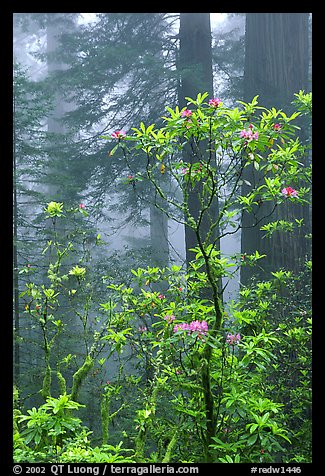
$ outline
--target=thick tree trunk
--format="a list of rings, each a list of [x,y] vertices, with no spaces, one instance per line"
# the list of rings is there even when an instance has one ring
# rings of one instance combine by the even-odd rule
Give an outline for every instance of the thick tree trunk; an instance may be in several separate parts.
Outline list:
[[[246,13],[245,76],[244,91],[245,99],[249,100],[258,93],[264,106],[286,109],[293,99],[293,94],[301,89],[307,89],[308,83],[308,13]]]
[[[180,13],[180,28],[179,32],[180,42],[179,61],[178,65],[180,81],[179,85],[178,96],[179,104],[181,108],[187,105],[186,97],[196,99],[198,93],[208,92],[210,98],[213,97],[213,83],[212,60],[211,37],[210,13]],[[198,198],[201,188],[199,183],[189,191],[188,203],[190,215],[196,220],[199,216],[200,210],[200,203]],[[186,255],[186,259],[187,263],[193,259],[194,253],[188,250],[198,245],[197,235],[194,230],[187,227],[185,231]],[[207,145],[202,143],[200,147],[199,157],[193,157],[190,145],[184,151],[184,160],[195,162],[205,158]],[[203,242],[209,229],[209,218],[207,213],[199,231]],[[216,199],[209,213],[211,218],[217,218],[218,214],[218,205]],[[215,216],[211,217],[211,212]]]
[[[246,22],[246,43],[244,85],[244,100],[250,102],[255,95],[259,95],[259,104],[266,107],[273,107],[281,109],[287,114],[292,113],[294,93],[308,89],[308,13],[247,13]],[[276,209],[272,216],[268,216],[272,211],[270,203],[263,203],[255,211],[255,216],[244,212],[242,216],[242,253],[252,253],[257,250],[267,255],[263,263],[265,272],[283,267],[297,271],[304,260],[307,252],[306,241],[303,237],[309,226],[309,207],[291,203]],[[305,221],[305,227],[296,233],[275,234],[270,238],[262,238],[266,234],[259,229],[264,223],[281,219],[290,220],[303,217]],[[261,269],[243,267],[241,273],[241,284],[247,284],[252,275],[262,278],[266,275]],[[258,178],[258,173],[252,168],[246,167],[245,172],[245,179],[252,183]],[[247,193],[249,187],[244,183],[242,194]],[[287,187],[292,184],[282,184]]]

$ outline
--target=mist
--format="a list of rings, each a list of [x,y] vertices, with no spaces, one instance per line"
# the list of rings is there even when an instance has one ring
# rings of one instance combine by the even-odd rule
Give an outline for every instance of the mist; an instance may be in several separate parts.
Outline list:
[[[82,431],[75,420],[52,440],[42,435],[18,442],[17,462],[32,461],[32,452],[57,451],[66,463],[71,441],[77,441],[78,431],[85,441],[75,446],[81,454],[71,462],[83,462],[81,448],[99,447],[123,462],[228,462],[226,444],[234,445],[228,455],[232,462],[293,462],[295,450],[287,443],[292,437],[304,462],[310,461],[309,426],[301,437],[296,433],[301,420],[309,421],[310,405],[297,400],[297,417],[287,408],[292,394],[284,387],[291,367],[307,361],[305,377],[310,371],[310,355],[299,355],[299,345],[309,351],[311,232],[311,128],[308,115],[311,110],[311,14],[303,13],[13,13],[14,219],[14,381],[17,392],[17,416],[63,395],[82,405],[74,407],[86,427]],[[281,443],[255,438],[252,416],[260,411],[248,397],[244,403],[238,395],[249,393],[239,372],[251,372],[256,401],[272,401],[272,386],[278,385],[274,404],[265,408],[284,432],[279,431]],[[292,335],[295,315],[301,339],[283,350],[293,358],[285,368],[274,335]],[[296,372],[292,392],[303,392],[302,376]],[[182,329],[191,341],[175,341]],[[193,440],[193,460],[185,450]],[[279,409],[285,408],[283,420],[276,421]],[[231,387],[236,377],[242,387]],[[271,455],[263,457],[268,443]],[[308,440],[304,449],[300,438]]]

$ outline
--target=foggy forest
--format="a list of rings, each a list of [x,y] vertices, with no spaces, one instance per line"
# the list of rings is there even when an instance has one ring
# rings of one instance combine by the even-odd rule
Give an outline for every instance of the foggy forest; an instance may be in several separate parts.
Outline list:
[[[131,463],[193,464],[202,463],[288,463],[299,469],[299,463],[312,463],[311,318],[312,225],[311,220],[311,115],[312,18],[310,13],[13,13],[13,463]]]

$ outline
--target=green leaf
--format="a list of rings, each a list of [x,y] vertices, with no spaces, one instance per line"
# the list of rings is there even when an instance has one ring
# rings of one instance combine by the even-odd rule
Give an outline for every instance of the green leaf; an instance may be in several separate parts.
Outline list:
[[[119,144],[116,144],[113,148],[109,153],[108,155],[110,156],[114,156],[113,155],[119,146]]]
[[[47,213],[47,217],[52,217],[50,218],[58,217],[62,216],[63,212],[63,205],[62,201],[61,203],[53,201],[52,201],[48,203],[46,208],[43,210]]]
[[[226,408],[229,408],[234,402],[234,400],[232,399],[228,399],[227,403],[226,404]]]
[[[258,425],[259,424],[253,423],[250,428],[250,434],[251,434],[257,429]]]
[[[247,439],[247,444],[250,446],[254,444],[257,440],[258,436],[257,432],[256,434],[254,434]]]
[[[245,410],[241,408],[237,408],[237,411],[239,415],[243,418],[247,415],[246,414]]]
[[[267,412],[261,417],[261,422],[264,424],[268,421],[270,414],[271,413]]]

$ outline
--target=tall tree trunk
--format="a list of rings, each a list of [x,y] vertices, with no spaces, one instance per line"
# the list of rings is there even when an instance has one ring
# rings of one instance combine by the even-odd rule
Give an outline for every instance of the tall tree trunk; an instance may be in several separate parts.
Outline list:
[[[67,105],[64,101],[61,95],[56,92],[55,85],[53,86],[54,105],[52,113],[48,118],[47,124],[48,132],[52,135],[53,133],[54,140],[50,138],[54,144],[51,147],[51,151],[48,158],[48,177],[54,177],[54,181],[49,181],[47,184],[47,192],[50,199],[57,200],[59,196],[62,202],[62,191],[56,179],[59,178],[64,170],[65,165],[63,163],[60,169],[56,171],[57,154],[60,154],[60,148],[56,145],[59,140],[62,141],[61,136],[67,132],[62,123],[62,119],[67,109]],[[55,58],[55,53],[59,45],[59,37],[62,32],[62,26],[60,23],[60,18],[62,14],[55,14],[56,18],[52,18],[52,14],[48,12],[47,17],[46,40],[47,38],[47,65],[48,75],[67,68],[67,65],[58,62]],[[58,137],[55,139],[55,134]]]
[[[187,105],[186,97],[196,98],[198,93],[208,92],[210,97],[213,97],[213,82],[212,59],[210,13],[180,13],[180,26],[179,35],[180,41],[179,60],[178,64],[180,81],[178,91],[178,100],[181,108]],[[199,183],[189,191],[189,211],[195,220],[199,217],[200,209],[200,203],[197,197],[202,187]],[[189,250],[198,244],[197,234],[191,228],[187,227],[185,231],[186,255],[186,260],[188,264],[195,255]],[[200,231],[202,240],[204,240],[209,228],[209,220],[207,214],[203,222]],[[184,149],[184,158],[188,163],[189,157],[192,162],[198,162],[198,157],[194,158],[189,145],[189,149]],[[218,204],[216,199],[210,211],[210,218],[215,220],[218,215]],[[200,155],[202,159],[207,158],[207,144],[201,144]],[[216,230],[215,236],[217,236],[218,230]]]
[[[246,13],[246,42],[244,84],[244,100],[250,102],[255,95],[259,95],[259,104],[268,107],[273,107],[281,109],[287,114],[291,113],[293,108],[291,104],[295,93],[308,88],[308,13]],[[308,228],[310,212],[308,207],[291,203],[276,209],[273,215],[263,220],[271,211],[270,204],[264,203],[255,210],[255,217],[245,212],[242,216],[242,234],[241,239],[242,253],[252,253],[257,250],[266,255],[264,268],[265,272],[283,267],[297,271],[305,257],[307,250],[303,236]],[[305,227],[296,233],[275,234],[270,238],[263,238],[264,233],[259,228],[266,222],[282,219],[290,221],[303,217],[305,221]],[[262,278],[266,276],[264,271],[244,266],[241,271],[241,284],[247,284],[252,275]],[[252,183],[257,175],[253,168],[247,167],[245,179]],[[244,182],[242,194],[246,194],[249,188]],[[292,184],[282,184],[287,187]]]

